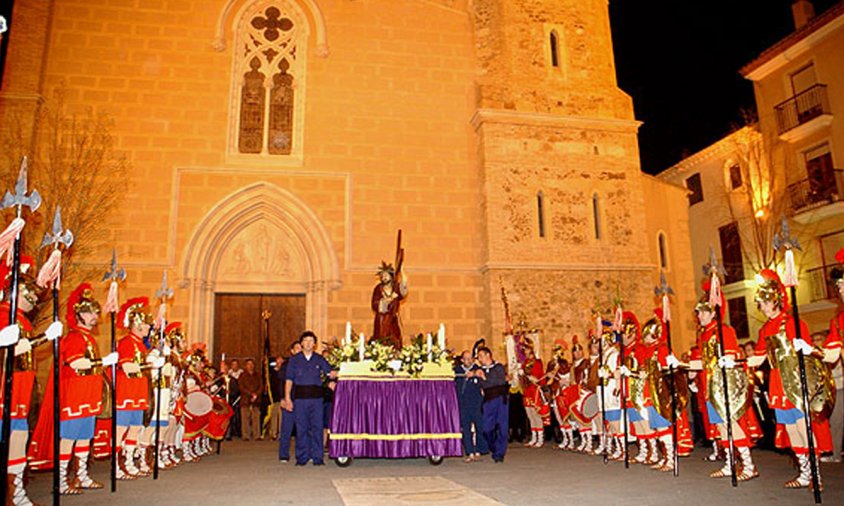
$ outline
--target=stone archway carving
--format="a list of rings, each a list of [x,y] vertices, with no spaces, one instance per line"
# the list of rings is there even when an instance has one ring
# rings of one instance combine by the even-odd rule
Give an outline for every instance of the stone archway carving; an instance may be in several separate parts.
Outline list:
[[[290,192],[267,182],[258,182],[239,190],[220,201],[203,219],[196,228],[187,246],[183,263],[181,287],[189,291],[191,334],[195,340],[206,343],[213,350],[214,296],[216,292],[257,292],[300,293],[306,295],[306,325],[320,335],[325,335],[327,328],[327,315],[328,291],[341,288],[341,280],[338,259],[327,231],[320,220],[310,208]],[[253,256],[247,263],[251,265],[240,279],[231,275],[232,260],[225,255]],[[266,234],[266,245],[257,245],[259,253],[244,251],[244,235],[256,237]],[[282,251],[281,259],[269,259],[270,253]],[[256,279],[262,272],[266,274],[267,279]]]
[[[328,57],[329,51],[326,32],[326,23],[322,10],[314,0],[298,0],[298,2],[311,20],[311,25],[315,35],[316,41],[316,55],[323,58]],[[242,2],[242,0],[227,0],[220,12],[218,16],[214,40],[212,46],[216,51],[221,52],[225,50],[227,46],[226,35],[226,30],[230,15],[235,5]]]

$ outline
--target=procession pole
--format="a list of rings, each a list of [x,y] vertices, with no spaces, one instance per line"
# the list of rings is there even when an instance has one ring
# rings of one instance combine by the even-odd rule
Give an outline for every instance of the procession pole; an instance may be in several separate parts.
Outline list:
[[[2,235],[8,238],[14,237],[12,249],[12,266],[10,290],[10,297],[9,326],[16,325],[17,320],[21,239],[20,234],[25,224],[21,214],[23,206],[29,207],[31,212],[35,212],[41,204],[41,197],[35,189],[27,195],[27,172],[28,162],[27,157],[23,157],[14,193],[7,191],[0,203],[1,208],[16,207],[16,215]],[[0,433],[0,492],[4,502],[9,500],[8,464],[10,449],[11,423],[11,412],[15,356],[14,352],[15,343],[5,347],[3,396],[2,429]],[[8,243],[4,243],[1,255],[5,254],[8,262]]]
[[[162,406],[161,405],[161,392],[163,385],[163,366],[157,369],[155,385],[155,390],[156,396],[154,418],[156,422],[155,431],[154,463],[153,470],[153,479],[157,480],[159,476],[160,436]],[[173,296],[173,290],[167,286],[167,275],[166,270],[163,273],[161,288],[155,293],[160,300],[159,315],[157,323],[159,327],[159,336],[158,349],[161,351],[165,345],[164,340],[165,336],[166,314],[166,300]]]
[[[605,391],[604,378],[601,378],[599,373],[599,386],[601,401],[601,430],[602,446],[602,459],[605,466],[608,462],[607,439],[607,429],[605,401],[604,397]],[[596,312],[596,328],[599,347],[599,372],[603,370],[604,365],[603,352],[603,334],[602,323],[600,313]]]
[[[677,396],[675,380],[675,369],[673,364],[669,364],[669,386],[671,398],[671,402],[672,442],[674,447],[673,456],[673,474],[675,477],[679,476],[679,463],[678,444],[677,421]],[[667,283],[663,272],[660,272],[660,286],[655,288],[655,293],[662,297],[663,318],[666,330],[666,341],[669,354],[673,356],[673,350],[671,337],[670,310],[670,302],[669,295],[673,294],[673,290]]]
[[[705,267],[711,277],[709,299],[709,305],[715,313],[719,352],[719,358],[725,355],[722,311],[722,299],[719,274],[724,268],[718,264],[715,255],[714,249],[710,247],[710,260],[709,265]],[[733,487],[738,486],[735,457],[735,445],[732,427],[732,418],[727,375],[727,368],[725,364],[720,367],[724,398],[726,421],[725,420],[728,442],[728,453],[727,457],[731,471],[731,483]]]
[[[795,340],[803,340],[798,307],[797,292],[798,278],[795,265],[793,249],[801,249],[798,240],[791,236],[787,219],[783,217],[780,235],[775,235],[773,247],[775,251],[783,249],[784,253],[785,272],[783,278],[783,284],[789,288],[795,332]],[[814,435],[811,420],[812,415],[809,400],[805,360],[803,351],[797,350],[798,366],[800,379],[803,409],[806,432],[814,500],[817,505],[822,502],[818,464],[815,452]]]
[[[126,271],[118,267],[116,253],[113,249],[110,268],[103,277],[103,281],[110,281],[105,310],[110,314],[110,347],[111,353],[117,353],[116,334],[116,314],[118,310],[118,282],[126,279]],[[111,493],[117,492],[117,434],[116,411],[116,391],[117,363],[111,365],[112,386],[111,391],[111,446],[110,451],[111,462],[110,471]]]
[[[628,420],[626,404],[627,396],[626,386],[627,382],[624,374],[619,374],[620,384],[620,395],[621,415],[623,427],[623,438],[622,449],[625,469],[629,469],[628,440]],[[620,303],[616,307],[616,315],[613,327],[613,331],[617,342],[619,345],[619,368],[623,367],[625,363],[624,345],[621,327],[623,323],[623,313]]]
[[[60,245],[64,244],[67,249],[73,244],[73,234],[68,230],[63,230],[60,207],[57,205],[54,217],[52,231],[45,234],[41,247],[52,247],[52,251],[37,277],[37,284],[43,288],[51,285],[53,316],[53,323],[59,322],[59,287],[61,275],[61,252]],[[53,462],[52,483],[53,505],[58,506],[60,503],[60,455],[61,433],[60,428],[61,398],[60,389],[61,367],[60,336],[57,336],[53,343],[53,422]]]

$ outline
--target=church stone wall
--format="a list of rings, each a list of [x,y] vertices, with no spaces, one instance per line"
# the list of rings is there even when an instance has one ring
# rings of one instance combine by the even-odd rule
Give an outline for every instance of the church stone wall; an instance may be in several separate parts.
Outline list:
[[[408,333],[432,330],[443,321],[453,347],[468,347],[477,337],[501,335],[502,323],[499,276],[513,296],[513,311],[524,311],[531,324],[557,336],[575,332],[582,334],[595,298],[606,300],[618,284],[633,308],[644,311],[656,276],[646,241],[639,232],[647,227],[630,98],[616,87],[605,0],[574,1],[324,0],[296,3],[302,10],[317,4],[326,27],[328,56],[318,54],[313,26],[307,52],[301,159],[230,157],[232,108],[233,28],[238,12],[253,2],[235,1],[225,21],[227,46],[221,53],[211,46],[225,0],[114,1],[56,0],[48,34],[39,40],[13,39],[7,64],[7,90],[49,97],[62,87],[70,110],[104,112],[113,117],[117,149],[134,167],[104,249],[83,261],[93,268],[105,268],[113,245],[129,275],[123,297],[153,294],[166,268],[176,289],[170,318],[185,320],[190,334],[190,287],[198,283],[213,287],[215,279],[184,279],[183,271],[190,242],[205,220],[227,197],[251,185],[264,184],[286,190],[313,212],[328,234],[340,271],[339,286],[327,294],[327,336],[342,335],[345,320],[352,320],[357,330],[371,332],[372,318],[369,301],[379,261],[393,261],[396,229],[402,229],[411,292],[401,314]],[[20,0],[15,5],[16,33],[44,16],[44,1]],[[596,191],[602,204],[603,243],[591,241],[590,200]],[[536,239],[535,199],[541,189],[547,202],[547,238]],[[548,69],[547,34],[556,28],[560,36],[561,68]],[[19,96],[2,95],[2,110],[23,102]],[[535,116],[508,119],[501,111]],[[228,261],[226,284],[236,268]]]

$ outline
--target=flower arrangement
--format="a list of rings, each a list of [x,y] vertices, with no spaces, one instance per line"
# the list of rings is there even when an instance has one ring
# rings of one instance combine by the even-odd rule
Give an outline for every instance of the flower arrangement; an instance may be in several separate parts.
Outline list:
[[[372,370],[379,372],[395,372],[395,368],[391,367],[391,363],[396,359],[396,352],[392,346],[377,341],[373,341],[366,345],[364,356],[365,359],[372,360],[373,362]]]
[[[424,335],[420,334],[411,340],[410,344],[402,348],[399,353],[399,358],[401,361],[401,369],[409,374],[413,377],[419,377],[424,367],[424,363],[435,363],[439,365],[450,363],[451,359],[449,351],[431,343],[423,344]]]
[[[352,344],[336,343],[330,346],[328,358],[326,359],[333,368],[339,368],[341,363],[346,362],[358,361],[359,357],[357,346]]]
[[[427,362],[443,366],[450,366],[453,359],[445,346],[445,331],[442,323],[436,334],[436,342],[433,337],[434,333],[420,334],[410,339],[410,343],[399,350],[395,350],[392,345],[376,341],[371,341],[367,343],[364,334],[359,334],[359,338],[353,342],[351,324],[347,321],[345,338],[338,343],[336,342],[330,346],[327,358],[332,367],[339,368],[341,364],[354,362],[369,361],[373,362],[369,370],[376,372],[388,372],[393,374],[404,372],[415,378],[420,377]]]

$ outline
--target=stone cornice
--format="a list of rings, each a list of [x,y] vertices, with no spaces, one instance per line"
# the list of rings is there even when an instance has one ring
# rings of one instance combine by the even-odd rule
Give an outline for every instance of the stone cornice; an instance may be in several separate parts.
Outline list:
[[[530,126],[567,128],[583,130],[589,130],[612,131],[630,133],[636,133],[643,122],[635,120],[628,120],[609,118],[566,116],[556,114],[493,109],[477,109],[470,122],[477,131],[485,123],[492,123]]]
[[[628,264],[608,263],[590,264],[586,263],[582,264],[536,263],[520,263],[498,262],[489,262],[480,269],[485,273],[491,270],[518,270],[522,271],[526,270],[541,271],[652,271],[658,268],[656,264]]]
[[[676,174],[681,174],[689,170],[695,170],[700,165],[716,158],[716,157],[729,155],[736,151],[737,144],[743,138],[748,138],[753,135],[759,136],[758,132],[754,126],[745,126],[697,152],[685,158],[679,162],[657,174],[656,177],[661,180],[672,177]]]
[[[0,92],[0,100],[19,101],[28,101],[33,102],[42,103],[46,100],[43,95],[36,93],[3,92]]]
[[[802,30],[794,33],[763,52],[757,59],[740,69],[740,73],[746,78],[752,81],[759,81],[766,77],[819,44],[830,35],[844,26],[844,3],[837,6],[831,7],[828,11],[820,15],[811,22]]]

